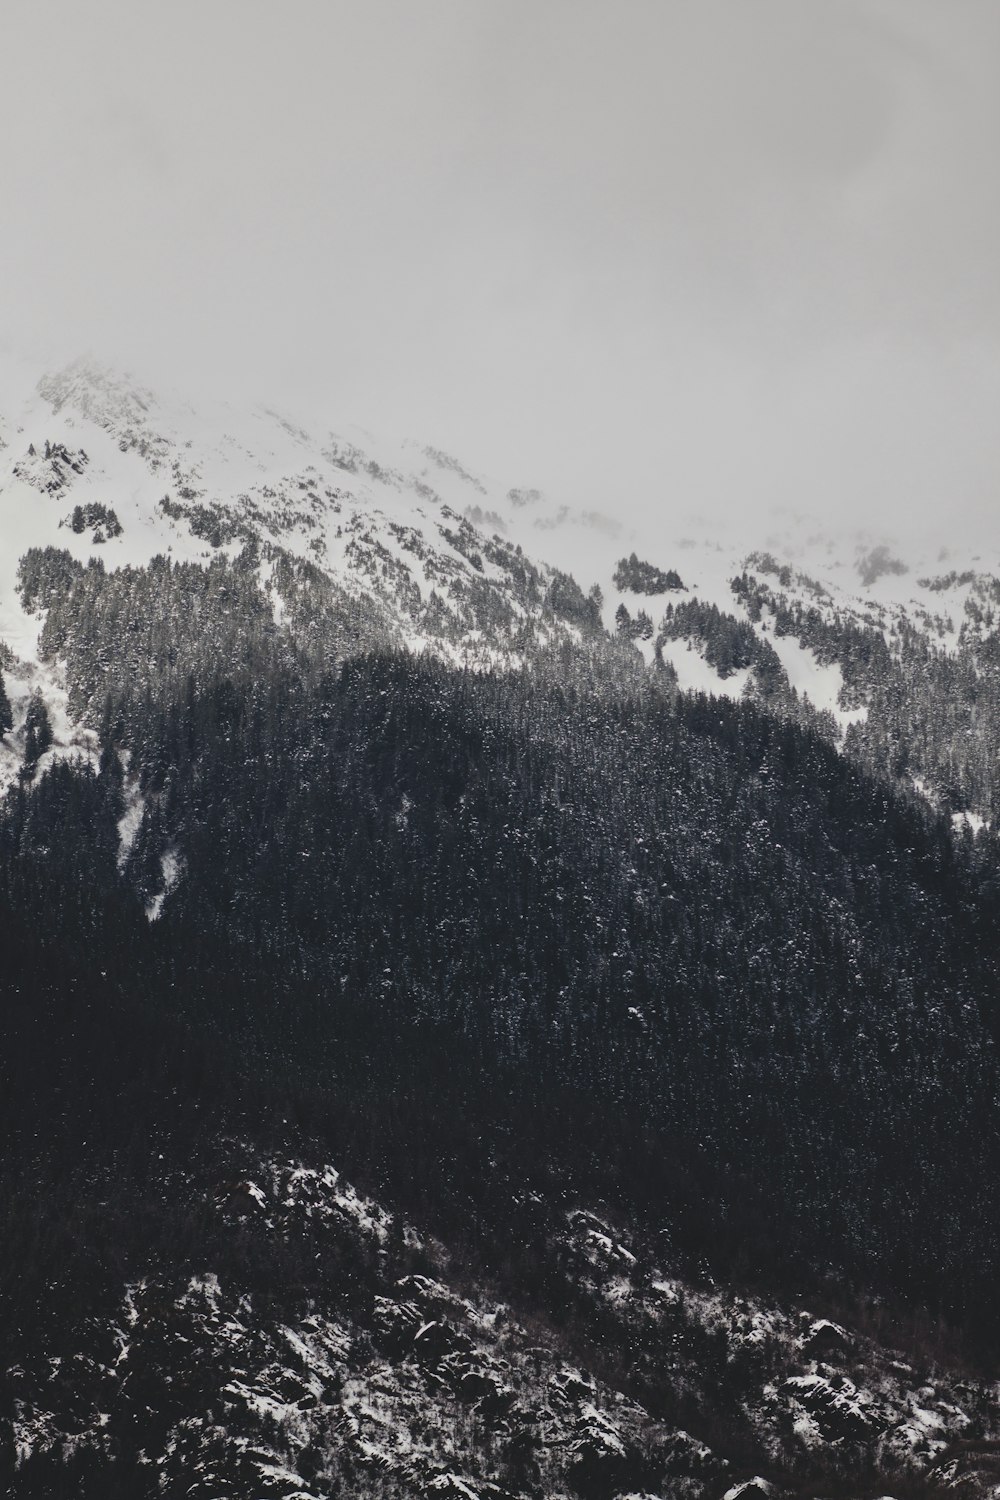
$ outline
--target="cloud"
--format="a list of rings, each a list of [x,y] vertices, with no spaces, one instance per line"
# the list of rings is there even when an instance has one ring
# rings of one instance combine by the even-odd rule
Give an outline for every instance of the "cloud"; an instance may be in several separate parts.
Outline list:
[[[599,502],[611,491],[636,511],[661,504],[665,490],[718,512],[778,500],[901,514],[903,503],[931,510],[947,486],[954,514],[992,501],[1000,453],[990,410],[1000,369],[999,10],[987,0],[872,0],[806,7],[797,0],[632,0],[611,7],[601,0],[429,0],[419,7],[306,0],[282,9],[258,0],[148,7],[98,0],[87,6],[15,3],[7,28],[18,63],[0,97],[0,336],[69,355],[84,347],[194,388],[202,384],[440,441],[493,471]]]

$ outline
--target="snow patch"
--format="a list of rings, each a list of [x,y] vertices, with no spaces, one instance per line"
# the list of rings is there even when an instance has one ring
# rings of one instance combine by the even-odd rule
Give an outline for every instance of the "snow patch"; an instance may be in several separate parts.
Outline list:
[[[133,848],[141,826],[145,810],[145,801],[140,790],[138,781],[125,781],[124,788],[125,809],[117,824],[119,847],[117,858],[118,871],[123,871]]]
[[[842,732],[852,724],[865,722],[868,715],[867,705],[845,710],[841,705],[841,695],[844,685],[842,670],[838,662],[820,663],[813,651],[792,635],[778,635],[771,630],[757,632],[774,650],[786,673],[790,685],[800,697],[809,701],[815,709],[832,713]]]
[[[742,697],[752,669],[745,668],[735,672],[727,678],[722,678],[706,660],[702,653],[691,642],[682,640],[668,640],[663,643],[662,650],[663,659],[672,665],[677,675],[678,685],[681,691],[738,700]]]
[[[151,922],[158,920],[161,915],[165,901],[179,883],[183,868],[181,858],[176,848],[172,846],[164,851],[160,859],[163,889],[147,902],[145,909],[147,919]]]

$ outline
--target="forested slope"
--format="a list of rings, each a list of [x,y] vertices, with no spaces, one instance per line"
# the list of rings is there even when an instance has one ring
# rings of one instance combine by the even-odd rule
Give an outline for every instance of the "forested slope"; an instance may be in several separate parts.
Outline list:
[[[8,886],[29,911],[44,900],[86,910],[95,965],[134,975],[140,1008],[250,1049],[264,1070],[310,1095],[367,1089],[372,1110],[426,1116],[409,1126],[471,1174],[462,1141],[530,1138],[532,1151],[618,1192],[630,1209],[662,1213],[661,1178],[673,1158],[725,1185],[686,1203],[678,1228],[757,1271],[788,1259],[837,1265],[859,1278],[981,1315],[989,1289],[997,1208],[989,1168],[997,1152],[994,976],[988,920],[994,872],[973,867],[932,815],[895,800],[815,736],[744,706],[644,692],[567,693],[524,676],[483,677],[392,656],[357,660],[308,684],[290,673],[236,687],[225,675],[178,701],[118,698],[107,705],[107,736],[126,757],[145,811],[121,872],[114,829],[125,804],[120,758],[107,750],[99,775],[59,767],[11,800],[1,833]],[[154,925],[142,918],[165,848],[185,874]],[[38,867],[59,894],[43,898]]]

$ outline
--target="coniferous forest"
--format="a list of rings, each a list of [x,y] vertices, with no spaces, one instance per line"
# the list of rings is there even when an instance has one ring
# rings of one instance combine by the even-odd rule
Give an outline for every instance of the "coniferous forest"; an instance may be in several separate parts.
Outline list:
[[[444,1216],[471,1202],[487,1224],[500,1179],[566,1172],[579,1191],[611,1197],[685,1248],[751,1276],[780,1264],[791,1278],[834,1266],[858,1286],[913,1297],[981,1328],[998,1314],[992,1274],[996,1229],[996,980],[991,927],[997,875],[961,851],[932,816],[900,801],[812,734],[746,705],[646,691],[566,691],[523,675],[482,676],[403,657],[371,656],[308,679],[289,671],[188,683],[182,694],[108,696],[99,772],[59,764],[10,799],[0,832],[6,924],[4,1107],[15,1175],[53,1154],[67,1171],[115,1171],[123,1125],[145,1139],[147,1109],[167,1112],[160,1129],[258,1093],[401,1196]],[[124,781],[119,751],[138,772],[147,810],[124,871],[115,863]],[[165,841],[182,852],[185,876],[156,924],[145,921]],[[72,1164],[45,1131],[77,1131],[84,1119],[86,1148]],[[357,1122],[339,1139],[353,1114],[383,1123],[369,1157]],[[9,1198],[40,1234],[37,1194]]]

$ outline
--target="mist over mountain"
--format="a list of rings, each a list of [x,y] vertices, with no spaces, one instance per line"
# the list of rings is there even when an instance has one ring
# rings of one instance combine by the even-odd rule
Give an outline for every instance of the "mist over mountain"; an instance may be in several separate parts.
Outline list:
[[[996,197],[998,19],[990,0],[852,0],[805,15],[795,0],[766,0],[750,13],[726,0],[608,6],[588,0],[506,6],[439,0],[412,17],[394,2],[298,4],[292,17],[259,3],[180,4],[141,20],[119,0],[44,12],[19,4],[10,43],[22,58],[45,58],[46,89],[25,66],[0,99],[0,195],[11,207],[0,251],[0,339],[55,369],[85,351],[137,370],[145,383],[288,405],[307,428],[318,414],[462,450],[467,462],[497,473],[515,460],[522,472],[509,478],[636,519],[682,510],[755,520],[777,506],[889,526],[987,522],[995,511],[1000,380],[1000,211]]]

